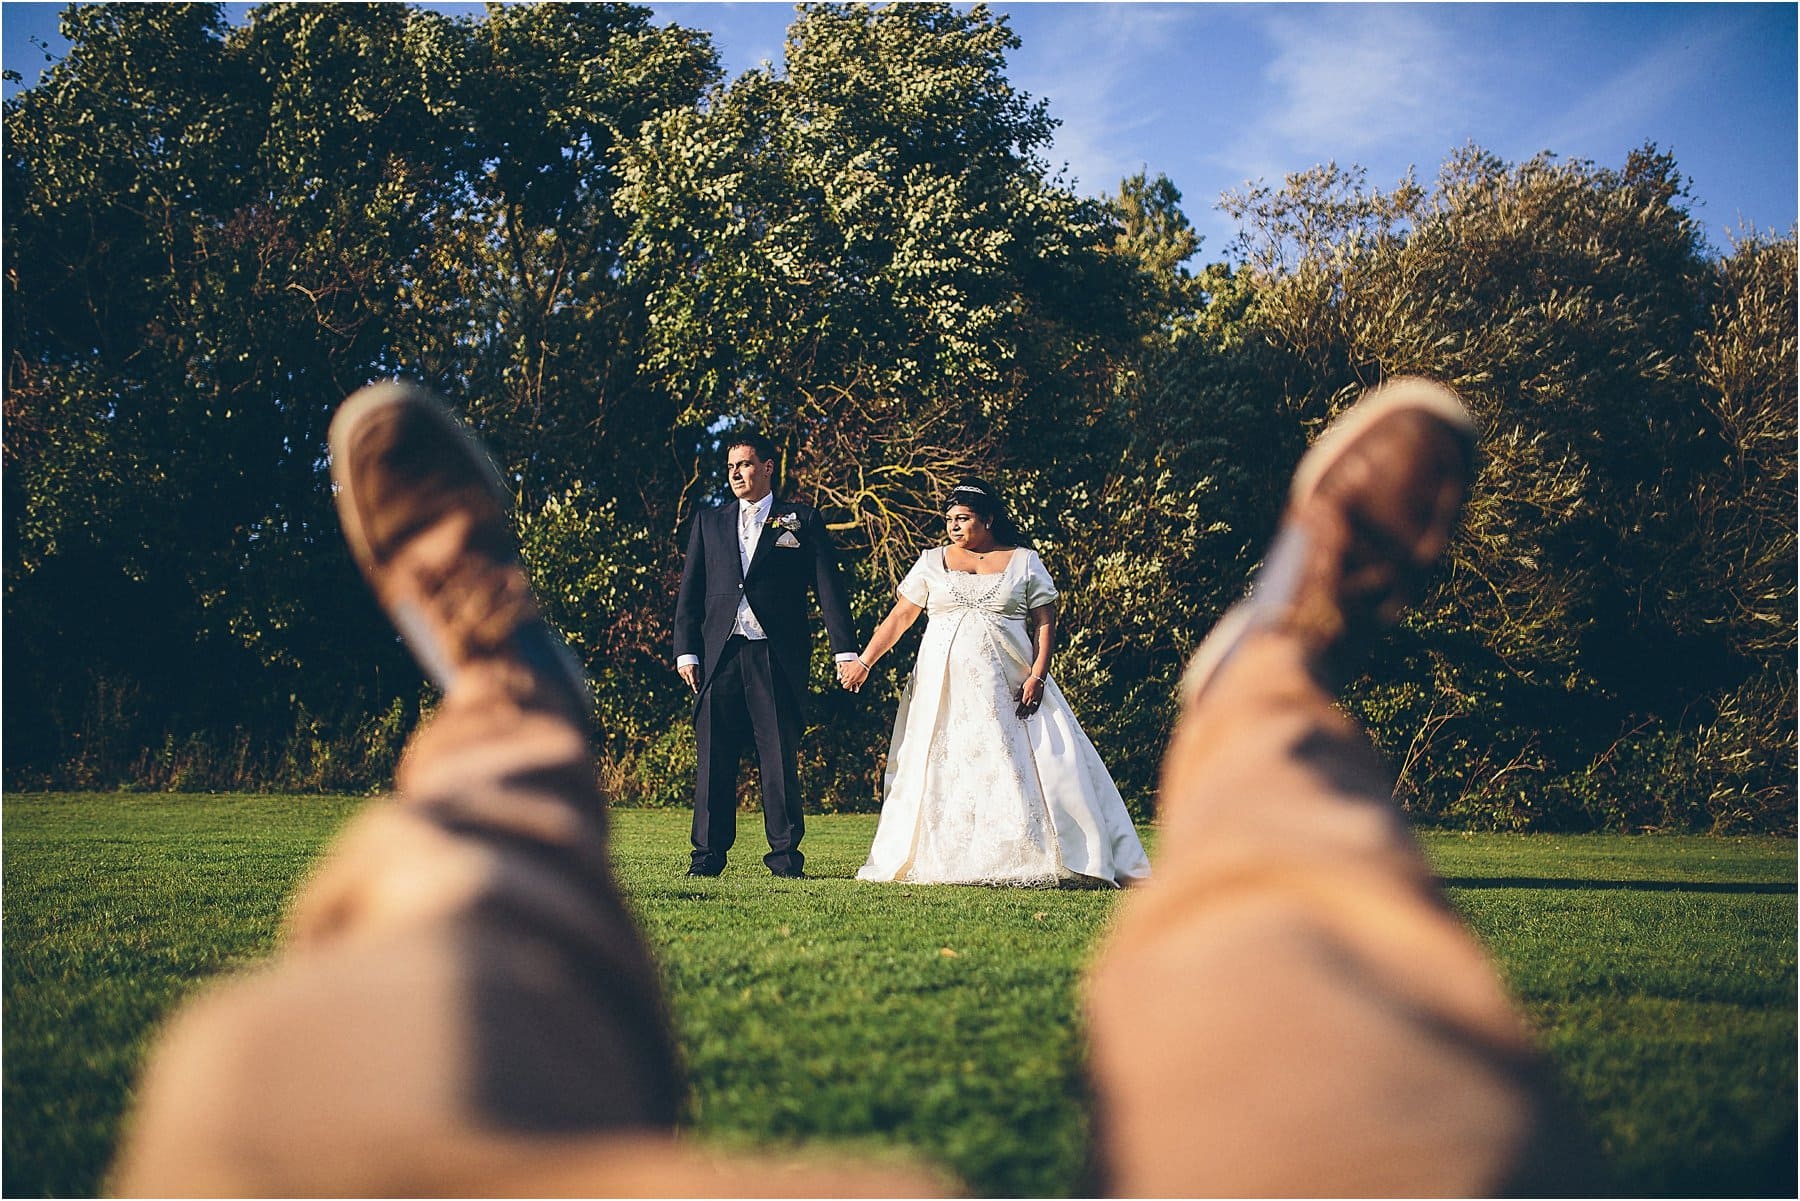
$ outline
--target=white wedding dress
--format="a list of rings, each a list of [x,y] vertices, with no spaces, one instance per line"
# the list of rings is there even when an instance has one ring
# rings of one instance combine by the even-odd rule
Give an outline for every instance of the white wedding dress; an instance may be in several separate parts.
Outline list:
[[[886,768],[883,809],[868,860],[856,875],[860,880],[923,883],[1050,885],[1099,881],[1115,885],[1149,877],[1149,863],[1117,788],[1054,680],[1047,681],[1040,710],[1025,720],[1016,715],[1017,699],[1034,657],[1027,627],[1027,611],[1057,598],[1055,586],[1036,551],[1019,547],[999,574],[980,575],[947,570],[943,549],[926,550],[898,587],[898,595],[927,610],[927,623],[913,673],[901,697]]]

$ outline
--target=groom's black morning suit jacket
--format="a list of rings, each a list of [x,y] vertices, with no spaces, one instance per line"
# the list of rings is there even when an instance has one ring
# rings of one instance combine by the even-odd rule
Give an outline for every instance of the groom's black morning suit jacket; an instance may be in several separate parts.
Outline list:
[[[721,657],[734,627],[740,596],[746,596],[769,641],[769,653],[796,704],[806,696],[810,655],[808,590],[817,594],[832,650],[842,654],[858,650],[853,622],[833,546],[817,510],[802,504],[775,500],[768,516],[772,523],[789,514],[798,521],[794,548],[778,545],[785,529],[778,524],[765,525],[747,573],[742,570],[738,532],[739,502],[734,499],[726,505],[698,512],[693,522],[676,605],[674,644],[675,655],[694,654],[702,660],[702,691],[711,687]]]
[[[775,875],[799,875],[803,868],[804,819],[797,764],[810,654],[808,592],[816,590],[834,651],[855,653],[854,630],[831,542],[816,511],[794,503],[772,503],[748,567],[744,568],[739,537],[740,501],[700,513],[694,520],[676,606],[675,654],[699,656],[703,676],[695,707],[697,764],[691,872],[709,876],[720,872],[735,841],[738,766],[742,752],[754,746],[760,767],[765,832],[770,849],[763,861]],[[768,639],[732,644],[739,604],[744,597]]]

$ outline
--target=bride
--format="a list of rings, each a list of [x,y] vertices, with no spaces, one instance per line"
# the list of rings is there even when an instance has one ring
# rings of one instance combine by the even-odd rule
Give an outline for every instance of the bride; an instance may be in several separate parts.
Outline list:
[[[912,676],[902,693],[886,768],[884,802],[876,836],[858,880],[924,883],[1042,885],[1133,882],[1149,877],[1148,861],[1116,786],[1049,672],[1058,593],[1041,559],[1019,537],[992,487],[976,478],[954,487],[945,510],[949,545],[924,551],[898,587],[898,599],[850,670],[844,685],[859,690],[871,667],[924,612],[930,615]]]

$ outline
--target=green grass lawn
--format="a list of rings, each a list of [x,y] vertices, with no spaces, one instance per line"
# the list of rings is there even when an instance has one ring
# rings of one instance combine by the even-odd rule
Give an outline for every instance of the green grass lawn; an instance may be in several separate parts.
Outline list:
[[[687,815],[660,810],[617,813],[616,855],[623,880],[662,961],[692,1080],[689,1122],[706,1137],[727,1145],[823,1139],[860,1148],[905,1147],[951,1168],[982,1195],[1058,1195],[1080,1190],[1087,1147],[1076,980],[1116,901],[1115,894],[858,885],[850,878],[869,846],[872,816],[809,818],[809,882],[771,881],[757,863],[760,820],[746,814],[734,868],[717,881],[684,879]],[[1793,1195],[1795,1179],[1795,843],[1789,839],[1427,834],[1425,844],[1459,907],[1495,954],[1609,1155],[1621,1194]],[[99,1188],[132,1079],[157,1018],[206,977],[269,952],[283,899],[329,834],[364,801],[352,797],[15,795],[4,800],[4,1194],[91,1194]]]

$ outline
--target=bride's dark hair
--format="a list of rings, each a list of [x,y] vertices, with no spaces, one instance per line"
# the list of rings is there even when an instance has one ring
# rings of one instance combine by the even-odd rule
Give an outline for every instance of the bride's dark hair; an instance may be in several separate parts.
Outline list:
[[[1029,545],[1007,511],[998,491],[986,481],[976,477],[965,477],[950,490],[943,507],[947,510],[953,505],[964,505],[973,511],[985,523],[989,525],[991,534],[998,545],[1020,547]]]

